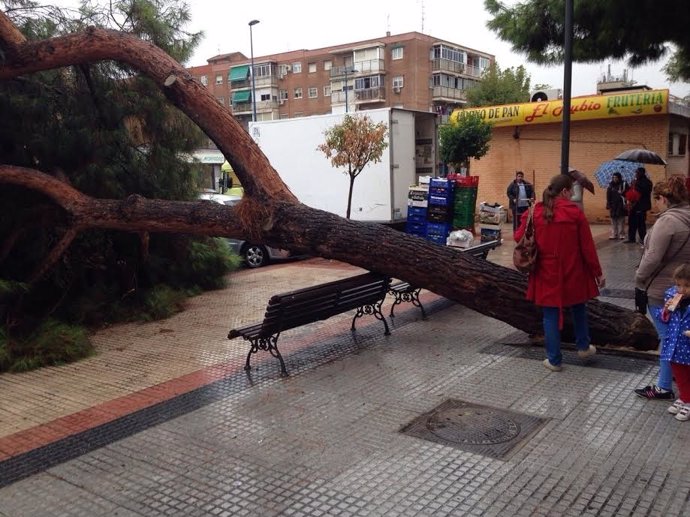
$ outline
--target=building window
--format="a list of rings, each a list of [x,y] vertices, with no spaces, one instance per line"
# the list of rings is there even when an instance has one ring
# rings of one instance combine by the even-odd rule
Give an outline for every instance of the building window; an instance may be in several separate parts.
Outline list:
[[[326,71],[330,71],[332,68],[333,64],[331,60],[326,60],[328,61],[324,61],[324,70]]]
[[[208,84],[208,76],[206,75],[204,75],[200,77],[200,81],[202,85],[207,86]]]
[[[301,62],[296,62],[292,64],[292,72],[295,73],[301,73],[302,71]]]
[[[308,63],[308,72],[311,73],[315,73],[317,70],[317,64],[314,62],[310,63]]]
[[[318,89],[315,87],[310,87],[308,90],[308,97],[311,98],[317,98],[318,96]]]
[[[404,86],[404,81],[403,76],[397,76],[392,78],[392,87],[395,89],[400,89]]]
[[[294,91],[294,98],[297,99],[301,99],[303,96],[302,88],[301,87],[299,88],[295,88]]]
[[[271,96],[270,93],[265,93],[267,94],[261,94],[260,96],[260,100],[263,101],[269,101],[271,100]]]
[[[330,97],[331,95],[331,86],[329,85],[323,87],[323,93],[324,97]]]
[[[354,90],[364,90],[373,88],[377,88],[383,85],[383,76],[374,75],[374,76],[358,78],[355,79],[355,83]]]
[[[222,85],[223,83],[223,75],[219,74],[220,75],[216,75],[215,85]]]
[[[279,89],[279,99],[282,100],[287,100],[288,98],[288,90],[281,89],[280,91]]]
[[[222,105],[225,105],[225,101],[224,97],[220,96],[221,97],[216,97],[217,101]]]
[[[394,60],[398,60],[403,59],[403,48],[401,45],[400,47],[396,47],[392,49],[391,54],[392,59]]]
[[[687,147],[687,134],[673,133],[669,133],[668,148],[668,156],[685,156]]]

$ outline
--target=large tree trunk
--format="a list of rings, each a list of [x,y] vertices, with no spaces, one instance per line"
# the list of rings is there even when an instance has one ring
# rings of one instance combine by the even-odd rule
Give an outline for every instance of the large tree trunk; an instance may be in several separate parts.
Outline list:
[[[380,225],[355,222],[300,204],[281,180],[259,148],[229,112],[176,62],[161,50],[130,35],[99,29],[39,42],[26,42],[4,14],[0,12],[0,49],[5,53],[5,61],[0,69],[0,81],[38,71],[108,59],[128,63],[154,80],[173,103],[199,125],[225,155],[245,188],[245,197],[237,207],[226,207],[208,202],[177,202],[145,199],[135,195],[123,200],[95,200],[76,191],[64,183],[38,171],[0,165],[0,183],[9,183],[42,192],[67,211],[72,225],[66,236],[93,227],[135,232],[148,231],[228,236],[255,240],[294,251],[339,260],[405,280],[439,294],[529,333],[541,333],[540,312],[523,298],[527,279],[516,271],[468,256],[450,247],[443,247]],[[592,339],[599,344],[648,350],[657,347],[656,333],[647,319],[641,315],[610,304],[594,301],[589,304]],[[572,338],[572,328],[566,323],[565,338]],[[54,252],[47,260],[56,260]]]

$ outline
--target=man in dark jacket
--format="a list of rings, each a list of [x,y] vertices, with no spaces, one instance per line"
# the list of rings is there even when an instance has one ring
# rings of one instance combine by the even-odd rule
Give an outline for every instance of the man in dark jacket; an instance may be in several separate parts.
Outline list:
[[[517,171],[515,180],[511,182],[507,189],[507,195],[509,199],[509,206],[513,216],[513,230],[515,231],[520,224],[520,219],[522,215],[528,208],[530,203],[534,201],[534,193],[533,186],[524,180],[524,173],[521,171]]]
[[[636,172],[636,177],[631,186],[631,190],[636,191],[639,195],[639,199],[631,203],[628,216],[628,239],[625,243],[635,243],[636,234],[639,234],[640,242],[644,242],[644,238],[646,234],[646,214],[651,208],[651,196],[653,185],[651,181],[647,176],[644,167],[639,167]]]

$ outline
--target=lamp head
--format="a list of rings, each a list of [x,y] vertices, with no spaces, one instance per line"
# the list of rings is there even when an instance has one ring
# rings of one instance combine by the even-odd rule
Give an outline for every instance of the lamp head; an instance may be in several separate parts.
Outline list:
[[[255,20],[251,20],[248,24],[250,27],[255,25],[261,22],[258,21],[260,20],[253,19]]]

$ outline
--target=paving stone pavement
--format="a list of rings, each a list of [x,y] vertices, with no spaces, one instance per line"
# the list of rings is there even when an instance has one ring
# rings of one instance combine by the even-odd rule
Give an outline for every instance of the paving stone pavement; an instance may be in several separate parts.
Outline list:
[[[424,291],[422,299],[430,317],[422,322],[419,310],[408,304],[397,307],[390,337],[383,336],[381,321],[362,319],[354,336],[349,331],[351,315],[343,315],[283,334],[279,343],[291,375],[281,379],[277,361],[264,353],[254,357],[251,377],[242,370],[247,350],[245,341],[225,339],[229,328],[260,319],[270,294],[352,275],[360,269],[321,258],[232,273],[228,288],[194,297],[185,312],[164,321],[113,326],[94,335],[98,354],[79,363],[22,374],[0,374],[0,516],[316,516],[683,515],[690,515],[690,424],[677,422],[666,411],[668,404],[637,399],[631,389],[655,379],[656,359],[599,354],[587,364],[566,350],[564,372],[552,373],[542,367],[543,352],[516,329]],[[606,240],[607,227],[593,226],[608,282],[605,300],[632,308],[632,274],[640,255],[639,247]],[[469,432],[462,419],[434,428],[436,442],[401,433],[412,421],[450,399],[483,406]],[[515,437],[508,454],[500,458],[483,454],[478,447]],[[526,433],[502,409],[540,419],[533,431]],[[508,265],[513,244],[508,241],[490,254],[490,260]],[[437,438],[457,430],[461,439],[452,445]]]

